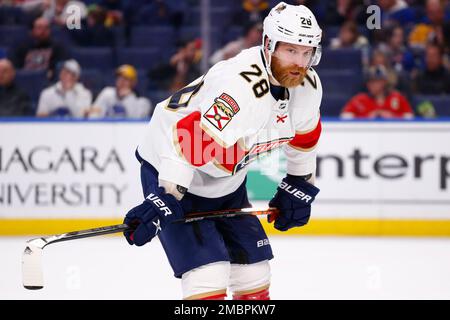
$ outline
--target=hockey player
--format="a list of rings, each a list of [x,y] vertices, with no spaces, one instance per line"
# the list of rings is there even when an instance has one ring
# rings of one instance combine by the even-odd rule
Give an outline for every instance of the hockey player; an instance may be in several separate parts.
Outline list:
[[[141,178],[145,200],[127,213],[124,222],[137,227],[133,232],[124,232],[127,241],[140,247],[158,235],[176,277],[182,279],[183,299],[224,299],[229,288],[234,298],[252,300],[269,299],[270,272],[269,261],[274,255],[258,217],[250,216],[206,220],[185,224],[170,223],[175,219],[182,217],[184,213],[250,207],[245,186],[248,164],[256,158],[276,148],[283,147],[287,157],[287,175],[281,182],[269,206],[278,208],[281,214],[275,220],[275,228],[282,231],[306,224],[310,216],[311,204],[319,191],[313,184],[315,169],[316,153],[315,149],[321,130],[319,109],[322,95],[321,81],[315,71],[310,67],[319,63],[321,52],[321,30],[312,12],[304,6],[293,6],[281,2],[272,9],[264,21],[263,45],[245,50],[233,58],[217,63],[207,73],[158,105],[135,154],[141,164]]]

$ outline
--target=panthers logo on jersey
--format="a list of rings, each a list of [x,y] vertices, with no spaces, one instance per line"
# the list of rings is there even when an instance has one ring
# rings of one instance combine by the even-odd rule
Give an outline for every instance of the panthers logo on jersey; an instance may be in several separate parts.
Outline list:
[[[225,93],[222,93],[220,96],[214,99],[214,104],[205,112],[204,117],[215,127],[219,130],[222,131],[237,113],[240,109],[238,104],[232,97]]]

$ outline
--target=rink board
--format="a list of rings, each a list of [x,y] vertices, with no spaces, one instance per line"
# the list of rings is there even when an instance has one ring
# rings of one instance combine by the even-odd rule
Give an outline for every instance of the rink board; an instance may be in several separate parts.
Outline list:
[[[308,224],[300,228],[294,228],[282,233],[274,228],[272,224],[268,224],[265,219],[260,219],[267,234],[279,236],[387,236],[432,237],[450,237],[450,220],[413,220],[403,219],[399,220],[385,219],[343,219],[321,218],[312,218]],[[38,236],[64,233],[67,232],[117,224],[122,223],[122,219],[0,219],[0,236],[33,235]]]
[[[281,233],[264,223],[269,234],[348,235],[450,236],[450,142],[450,122],[442,121],[380,122],[351,122],[323,121],[323,132],[318,150],[318,171],[317,184],[321,191],[313,207],[313,217],[308,226]],[[0,235],[48,234],[118,223],[128,209],[141,201],[142,195],[139,178],[139,165],[134,156],[134,151],[145,127],[146,122],[130,122],[0,121]],[[250,165],[248,191],[253,202],[263,206],[274,193],[278,181],[285,175],[285,159],[282,152],[275,152]]]

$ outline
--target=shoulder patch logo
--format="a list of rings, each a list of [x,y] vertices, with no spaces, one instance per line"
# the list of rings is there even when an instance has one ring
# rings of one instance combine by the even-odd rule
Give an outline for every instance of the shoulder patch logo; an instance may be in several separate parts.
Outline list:
[[[232,119],[240,110],[239,106],[235,100],[229,95],[223,92],[220,96],[214,99],[214,104],[208,109],[204,115],[204,118],[207,120],[219,130],[222,131]]]

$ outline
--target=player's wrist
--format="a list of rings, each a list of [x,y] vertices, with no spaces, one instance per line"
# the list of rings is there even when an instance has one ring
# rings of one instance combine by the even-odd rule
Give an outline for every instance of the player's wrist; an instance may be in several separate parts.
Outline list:
[[[296,176],[294,175],[287,174],[287,176],[282,180],[297,187],[301,189],[310,189],[314,190],[315,195],[316,194],[320,191],[319,190],[312,182],[314,179],[313,175]]]
[[[159,186],[164,188],[165,189],[165,193],[170,194],[174,196],[176,200],[181,201],[181,200],[187,191],[187,188],[182,186],[178,184],[163,180],[159,179]]]

